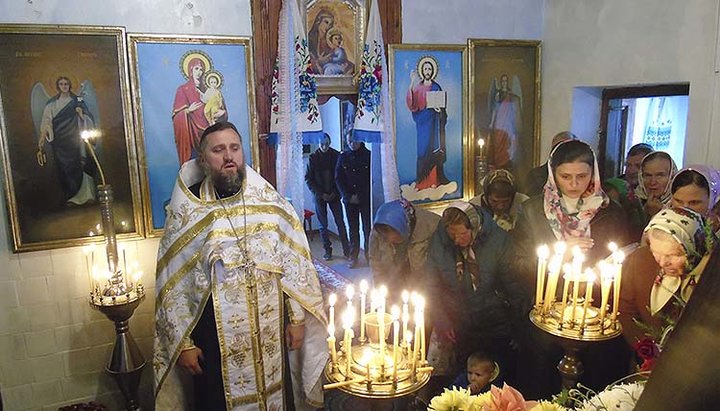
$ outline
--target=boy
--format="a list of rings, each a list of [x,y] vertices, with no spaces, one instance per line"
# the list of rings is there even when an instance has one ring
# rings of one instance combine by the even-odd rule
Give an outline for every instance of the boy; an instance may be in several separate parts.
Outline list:
[[[465,373],[461,373],[456,379],[453,385],[462,388],[468,388],[473,396],[489,390],[491,382],[496,382],[495,380],[498,376],[499,372],[497,364],[485,353],[481,351],[476,351],[467,358],[467,369]]]

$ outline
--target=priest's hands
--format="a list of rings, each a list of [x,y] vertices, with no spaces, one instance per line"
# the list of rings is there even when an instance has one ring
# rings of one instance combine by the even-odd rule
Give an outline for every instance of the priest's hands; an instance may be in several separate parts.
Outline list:
[[[290,351],[294,350],[299,349],[304,339],[305,332],[305,328],[304,324],[299,324],[297,325],[289,325],[286,329],[285,334],[286,344]]]
[[[200,365],[199,361],[204,359],[203,354],[201,349],[197,347],[193,347],[185,350],[181,352],[177,362],[179,366],[192,375],[199,375],[203,373],[203,371]]]

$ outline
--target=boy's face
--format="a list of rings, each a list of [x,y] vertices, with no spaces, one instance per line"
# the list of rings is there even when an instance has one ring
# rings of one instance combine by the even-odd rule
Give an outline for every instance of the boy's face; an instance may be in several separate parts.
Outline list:
[[[332,44],[336,47],[339,47],[342,43],[342,37],[338,35],[334,35],[331,39]]]
[[[472,364],[469,363],[467,367],[467,376],[470,384],[475,384],[480,387],[484,387],[489,383],[493,373],[494,367],[492,363],[484,361]]]
[[[209,85],[214,88],[217,87],[218,83],[218,80],[216,78],[212,77],[208,80]]]

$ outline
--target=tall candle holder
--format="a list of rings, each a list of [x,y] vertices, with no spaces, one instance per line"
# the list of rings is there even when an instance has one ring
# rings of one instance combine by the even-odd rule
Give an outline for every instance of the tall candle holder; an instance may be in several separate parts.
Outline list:
[[[609,244],[610,256],[598,264],[599,276],[591,267],[583,270],[584,254],[578,249],[571,250],[572,258],[567,257],[565,242],[554,245],[555,254],[550,256],[546,244],[538,248],[538,266],[535,303],[529,315],[531,322],[540,329],[559,338],[565,352],[558,366],[565,389],[574,387],[584,371],[583,365],[578,355],[590,343],[612,339],[621,334],[622,330],[617,317],[624,255],[613,242]],[[593,286],[599,278],[601,300],[599,305],[593,305]],[[563,282],[562,294],[558,297],[557,292],[561,271]],[[611,288],[613,292],[613,298],[610,302]]]
[[[483,192],[482,182],[484,178],[489,172],[487,160],[485,153],[485,140],[480,137],[477,141],[477,149],[475,157],[475,191],[476,195],[477,195]]]
[[[424,330],[424,320],[425,300],[415,293],[411,304],[416,314],[413,322],[415,338],[410,338],[410,331],[406,330],[402,336],[400,324],[403,311],[407,312],[408,298],[404,298],[405,303],[402,312],[399,306],[393,306],[388,310],[386,305],[387,289],[383,287],[371,291],[370,310],[365,305],[365,293],[367,289],[363,284],[360,295],[359,314],[353,303],[354,293],[346,292],[348,299],[347,307],[342,315],[344,332],[340,351],[335,345],[336,340],[334,327],[329,328],[328,346],[331,356],[325,368],[325,375],[329,383],[324,385],[325,390],[338,389],[354,396],[372,399],[390,399],[408,395],[422,388],[429,380],[433,369],[425,359]],[[362,329],[357,334],[353,327],[359,317]],[[403,328],[408,329],[407,320],[403,318]],[[387,340],[392,335],[391,344]],[[365,337],[356,339],[358,335]]]
[[[106,366],[106,372],[114,378],[126,401],[126,410],[140,410],[137,394],[141,375],[146,362],[129,330],[129,319],[145,297],[144,287],[141,282],[141,272],[136,270],[131,274],[128,269],[126,260],[124,257],[122,270],[118,263],[119,259],[113,212],[113,196],[112,187],[106,183],[104,173],[90,140],[100,137],[98,130],[83,131],[82,138],[100,174],[101,184],[97,186],[107,263],[107,270],[95,268],[95,250],[86,253],[86,264],[91,283],[89,301],[91,307],[101,312],[109,319],[115,323],[116,337],[110,359]]]

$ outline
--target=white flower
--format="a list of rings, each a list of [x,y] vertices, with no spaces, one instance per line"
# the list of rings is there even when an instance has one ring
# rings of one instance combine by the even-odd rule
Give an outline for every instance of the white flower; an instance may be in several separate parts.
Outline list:
[[[615,385],[606,389],[583,403],[580,409],[582,411],[629,411],[633,410],[644,388],[644,384],[640,383],[633,383],[629,384],[621,384]]]

